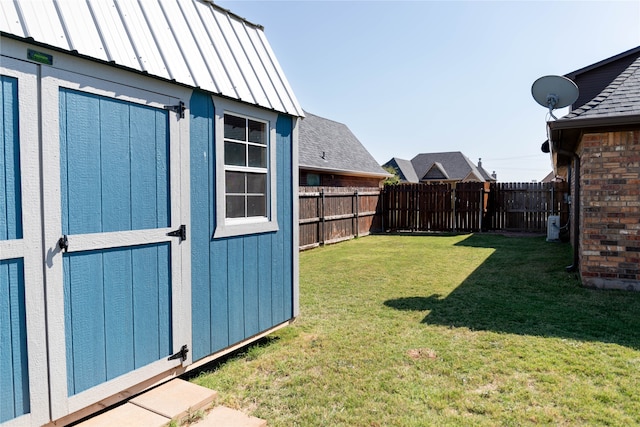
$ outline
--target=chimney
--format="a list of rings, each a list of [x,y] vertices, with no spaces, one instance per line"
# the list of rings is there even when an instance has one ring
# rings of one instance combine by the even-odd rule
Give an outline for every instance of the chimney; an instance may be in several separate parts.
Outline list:
[[[478,168],[481,168],[482,166],[481,158],[479,158],[478,163]]]

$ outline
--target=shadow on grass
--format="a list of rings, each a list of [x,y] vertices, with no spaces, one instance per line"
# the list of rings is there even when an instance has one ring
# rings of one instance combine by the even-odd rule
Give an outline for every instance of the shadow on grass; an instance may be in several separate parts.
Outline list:
[[[181,375],[180,377],[186,380],[190,380],[199,376],[214,372],[231,360],[239,359],[252,360],[256,358],[265,350],[270,346],[277,344],[280,340],[279,336],[268,335],[258,339],[224,355],[217,358],[195,369],[193,369]]]
[[[549,244],[542,238],[513,238],[498,236],[474,235],[456,245],[491,248],[495,251],[476,270],[446,296],[436,294],[410,296],[384,301],[386,306],[399,310],[428,311],[422,323],[524,335],[565,338],[586,341],[597,341],[618,344],[636,349],[640,349],[640,293],[621,291],[592,290],[580,287],[576,275],[564,272],[564,267],[571,262],[571,250],[568,244]]]

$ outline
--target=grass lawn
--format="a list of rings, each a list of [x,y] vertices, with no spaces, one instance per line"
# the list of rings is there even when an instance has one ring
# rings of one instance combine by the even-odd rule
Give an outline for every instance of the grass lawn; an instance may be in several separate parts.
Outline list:
[[[300,316],[297,321],[191,380],[220,392],[220,402],[267,420],[269,426],[408,426],[447,425],[640,425],[640,293],[582,289],[574,275],[563,270],[572,261],[570,245],[545,242],[544,238],[476,234],[449,236],[372,236],[300,253]]]

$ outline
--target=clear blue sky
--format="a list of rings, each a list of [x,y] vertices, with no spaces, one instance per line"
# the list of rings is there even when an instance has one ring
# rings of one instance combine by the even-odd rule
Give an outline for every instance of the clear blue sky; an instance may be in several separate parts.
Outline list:
[[[531,98],[531,83],[543,75],[568,73],[640,45],[640,0],[630,1],[259,1],[215,1],[221,6],[265,28],[266,35],[302,107],[308,112],[346,124],[380,164],[394,157],[409,159],[422,152],[461,151],[476,163],[480,157],[486,170],[496,172],[500,181],[539,181],[552,170],[549,155],[541,152],[540,147],[546,138],[547,111]],[[566,109],[555,113],[558,117],[567,113]]]

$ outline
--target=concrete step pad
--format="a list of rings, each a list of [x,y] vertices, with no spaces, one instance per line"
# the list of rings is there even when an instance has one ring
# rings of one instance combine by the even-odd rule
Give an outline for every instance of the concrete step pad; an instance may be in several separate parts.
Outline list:
[[[265,420],[244,414],[243,412],[222,406],[219,406],[208,412],[205,418],[191,425],[195,427],[266,427],[267,423]]]
[[[156,427],[163,427],[173,419],[178,421],[199,410],[209,410],[217,396],[217,392],[190,382],[179,379],[174,379],[143,393],[131,399],[125,404],[118,406],[78,424],[79,427],[135,426]]]
[[[81,427],[111,427],[115,426],[124,427],[137,427],[141,426],[158,427],[165,426],[170,422],[170,418],[168,418],[130,403],[125,404],[114,408],[101,414],[88,419],[77,426]]]
[[[201,410],[205,413],[204,418],[190,425],[200,427],[266,427],[267,421],[247,415],[242,412],[224,406],[220,406],[210,409],[217,396],[217,392],[190,382],[179,379],[174,379],[133,398],[128,402],[89,419],[79,424],[78,427],[110,427],[114,426],[123,427],[164,427],[173,419],[179,422],[191,414]]]
[[[190,413],[206,408],[213,403],[217,396],[217,392],[202,386],[179,379],[174,379],[131,399],[130,403],[146,409],[169,418],[178,420],[184,418]]]

